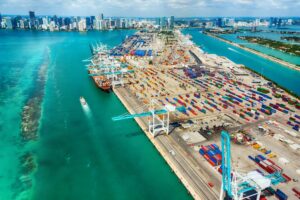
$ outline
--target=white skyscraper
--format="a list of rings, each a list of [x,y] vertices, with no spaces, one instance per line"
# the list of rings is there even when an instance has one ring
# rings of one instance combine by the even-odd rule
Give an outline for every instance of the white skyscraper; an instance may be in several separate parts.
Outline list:
[[[42,28],[43,30],[47,30],[49,25],[48,23],[48,19],[44,17],[43,19],[42,17],[42,23],[43,21]]]
[[[82,31],[86,31],[86,19],[80,19],[80,21],[78,23],[78,30],[82,32]]]
[[[12,25],[12,19],[10,17],[6,17],[4,18],[5,24],[6,29],[12,29],[13,28]]]

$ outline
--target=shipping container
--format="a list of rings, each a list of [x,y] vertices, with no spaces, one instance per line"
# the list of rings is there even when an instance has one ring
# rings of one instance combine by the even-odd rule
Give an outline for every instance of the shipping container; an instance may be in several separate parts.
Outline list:
[[[293,190],[292,191],[296,193],[296,196],[297,194],[299,198],[300,196],[300,189],[295,187],[291,189]]]
[[[282,176],[286,181],[287,182],[291,181],[291,178],[285,174],[283,172]]]
[[[278,188],[275,192],[275,196],[280,200],[287,200],[288,198],[288,196],[283,192],[279,189]]]

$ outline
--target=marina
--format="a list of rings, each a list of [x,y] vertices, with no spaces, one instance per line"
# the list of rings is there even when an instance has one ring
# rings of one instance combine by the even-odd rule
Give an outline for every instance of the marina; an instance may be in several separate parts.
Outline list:
[[[225,57],[205,53],[192,43],[189,35],[184,35],[179,31],[160,32],[150,30],[137,32],[132,36],[123,41],[122,45],[105,52],[100,51],[95,54],[89,68],[97,68],[94,63],[99,63],[101,70],[96,72],[104,74],[110,82],[114,92],[129,112],[112,118],[113,122],[134,118],[139,125],[190,193],[194,199],[218,199],[221,188],[221,179],[220,154],[216,159],[213,154],[204,158],[210,162],[205,163],[199,154],[206,155],[207,150],[202,150],[204,145],[220,145],[219,135],[222,130],[228,130],[234,143],[232,146],[234,165],[235,170],[253,172],[258,170],[255,163],[261,163],[253,158],[254,164],[247,158],[262,151],[265,155],[261,159],[274,163],[273,171],[262,167],[266,171],[259,174],[264,177],[270,177],[280,169],[277,175],[277,179],[272,182],[272,188],[279,189],[278,183],[291,182],[288,184],[280,185],[280,189],[284,188],[285,194],[294,195],[293,189],[297,184],[297,178],[290,182],[292,177],[298,177],[299,163],[296,158],[299,154],[297,140],[299,136],[299,124],[295,117],[299,116],[300,103],[298,99],[292,96],[269,81],[241,65],[235,63]],[[285,138],[284,141],[290,140],[289,154],[283,154],[276,149],[284,148],[281,143],[272,150],[264,148],[270,144],[266,137]],[[283,158],[294,164],[283,167],[281,162]],[[282,129],[294,137],[279,134],[279,124]],[[273,196],[268,193],[270,186],[259,189],[266,195]],[[270,124],[278,124],[274,131]],[[113,84],[116,79],[123,84]],[[260,130],[268,132],[261,136]],[[132,73],[125,73],[130,69]],[[127,70],[119,72],[122,68]],[[282,174],[284,168],[286,174]],[[150,56],[147,52],[151,52]]]

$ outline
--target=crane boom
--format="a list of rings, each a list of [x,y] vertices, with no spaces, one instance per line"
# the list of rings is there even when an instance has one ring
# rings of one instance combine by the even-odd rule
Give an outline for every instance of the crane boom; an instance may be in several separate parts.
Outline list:
[[[121,120],[130,119],[137,117],[144,117],[151,116],[153,113],[150,111],[146,112],[145,112],[133,114],[128,114],[117,116],[112,118],[113,121],[117,121]],[[164,114],[168,112],[166,109],[162,109],[160,110],[155,110],[154,113],[155,115]],[[184,112],[186,110],[185,107],[181,106],[182,107],[176,107],[176,110],[182,112]]]
[[[231,161],[230,138],[229,134],[225,131],[223,131],[222,130],[221,135],[222,155],[222,190],[227,194],[226,196],[232,197],[231,182]]]

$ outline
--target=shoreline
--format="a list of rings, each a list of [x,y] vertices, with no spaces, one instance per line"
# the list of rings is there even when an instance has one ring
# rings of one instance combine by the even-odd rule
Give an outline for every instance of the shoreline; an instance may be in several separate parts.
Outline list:
[[[172,138],[168,135],[160,135],[154,138],[152,134],[148,130],[148,124],[147,119],[143,118],[133,118],[152,143],[161,156],[169,166],[174,173],[184,186],[193,199],[219,199],[219,191],[221,186],[215,184],[216,187],[212,189],[209,184],[212,184],[212,179],[209,177],[205,168],[201,163],[194,162],[193,158],[185,158],[190,153],[194,154],[188,150],[181,145],[180,146],[179,138],[173,139],[177,136],[172,135]],[[114,87],[113,90],[116,96],[131,115],[137,113],[136,108],[141,106],[142,102],[138,99],[134,97],[139,96],[134,92],[130,93],[130,88],[126,87]],[[179,31],[178,34],[178,41],[188,43],[190,52],[194,50],[196,52],[202,49],[197,46],[191,40],[187,38]],[[244,69],[251,72],[245,65]],[[206,173],[203,173],[203,168]],[[238,64],[236,67],[239,68]],[[200,55],[195,55],[198,57]],[[209,60],[206,62],[209,63]],[[175,142],[178,140],[178,143]],[[239,44],[238,47],[243,48],[239,46]],[[266,78],[263,79],[267,80]]]
[[[232,45],[239,48],[252,53],[269,60],[277,63],[294,70],[300,71],[300,67],[296,66],[298,65],[292,64],[290,63],[266,54],[264,54],[255,50],[252,49],[244,46],[227,40],[212,34],[208,33],[203,33],[209,36],[224,42],[228,44]]]
[[[142,130],[159,153],[162,157],[167,163],[171,169],[173,171],[192,197],[195,199],[201,199],[199,195],[197,193],[190,185],[182,173],[178,170],[176,166],[172,163],[170,154],[163,149],[164,147],[156,141],[154,137],[147,131],[147,128],[141,119],[142,118],[134,118],[134,119],[138,125]],[[123,105],[130,114],[134,114],[135,113],[133,109],[125,99],[122,95],[118,89],[119,88],[114,88],[114,93],[118,98]]]
[[[202,171],[195,167],[196,166],[193,160],[188,159],[184,159],[185,165],[178,160],[179,157],[183,156],[185,157],[187,152],[185,150],[181,149],[180,145],[176,146],[172,146],[175,143],[170,135],[161,135],[154,138],[148,131],[147,122],[142,118],[134,118],[134,119],[138,125],[146,135],[150,141],[154,146],[161,156],[169,166],[172,172],[174,172],[177,177],[186,189],[189,195],[194,199],[198,200],[208,199],[212,200],[215,199],[219,199],[219,188],[210,188],[208,184],[209,181],[206,173],[203,177],[203,171]],[[122,88],[114,88],[114,93],[129,113],[133,114],[136,113],[133,106],[138,102],[132,97],[127,99],[123,93],[128,91],[128,89],[120,87]],[[171,145],[173,150],[176,152],[176,156],[171,154],[168,148]],[[135,102],[131,102],[132,99]]]

